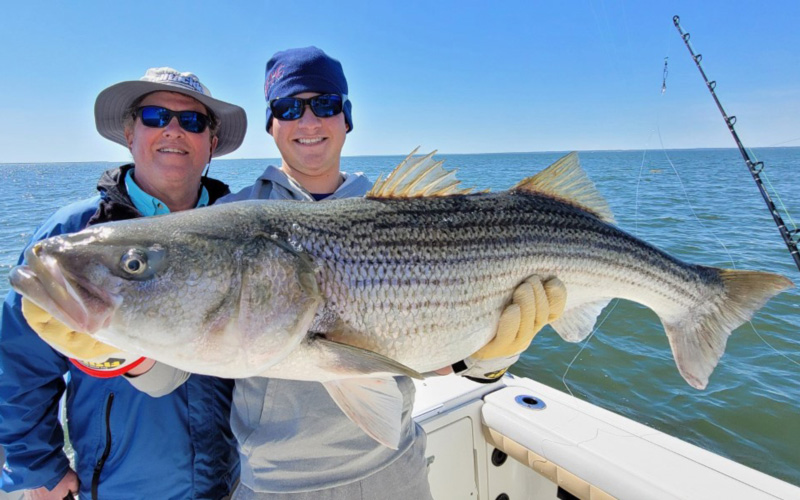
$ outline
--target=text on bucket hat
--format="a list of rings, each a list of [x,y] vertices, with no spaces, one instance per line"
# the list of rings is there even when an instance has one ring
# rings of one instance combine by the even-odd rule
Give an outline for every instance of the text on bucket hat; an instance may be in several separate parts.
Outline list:
[[[147,94],[158,91],[164,91],[180,93],[196,99],[218,118],[219,124],[217,133],[218,144],[213,156],[218,157],[236,150],[242,143],[246,133],[247,121],[245,112],[241,107],[213,98],[208,88],[204,86],[194,74],[186,72],[182,73],[168,67],[150,68],[140,80],[120,82],[105,89],[98,96],[95,103],[95,119],[98,132],[104,137],[123,146],[128,146],[124,133],[125,114],[136,100]]]
[[[290,49],[275,53],[266,65],[264,92],[267,103],[266,118],[266,128],[268,132],[271,125],[272,114],[269,103],[272,99],[283,97],[291,97],[304,92],[329,93],[347,96],[348,92],[348,85],[340,62],[329,56],[319,48],[311,46],[310,47]],[[343,110],[349,133],[353,129],[352,116],[352,105],[349,99],[344,103]]]

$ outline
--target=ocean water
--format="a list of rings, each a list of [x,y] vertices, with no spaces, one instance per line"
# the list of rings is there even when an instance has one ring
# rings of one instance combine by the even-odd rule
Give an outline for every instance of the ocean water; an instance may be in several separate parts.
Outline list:
[[[648,309],[627,301],[615,301],[604,311],[594,334],[582,344],[567,344],[549,327],[542,331],[511,372],[534,379],[789,482],[800,486],[800,295],[796,288],[773,299],[750,322],[735,330],[706,390],[698,391],[686,384],[678,373],[659,319]],[[702,150],[580,152],[582,165],[610,204],[619,226],[683,260],[709,265],[780,272],[800,285],[800,276],[737,149],[706,149]],[[112,163],[61,163],[53,164],[0,164],[0,290],[3,296],[9,291],[7,276],[37,226],[58,207],[94,194],[96,181]],[[461,181],[478,188],[505,189],[544,168],[564,153],[438,155],[448,167],[458,168]],[[756,158],[765,162],[772,186],[800,225],[800,148],[754,149]],[[229,183],[234,190],[250,184],[271,160],[214,160],[210,174]],[[344,157],[343,171],[365,171],[373,180],[400,162],[401,156]]]

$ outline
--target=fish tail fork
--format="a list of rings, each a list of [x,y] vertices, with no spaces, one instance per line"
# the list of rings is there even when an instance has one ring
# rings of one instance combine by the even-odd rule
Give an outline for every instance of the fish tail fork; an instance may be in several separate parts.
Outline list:
[[[721,291],[702,304],[697,304],[682,315],[669,321],[662,319],[678,369],[686,381],[697,389],[705,389],[708,379],[723,353],[729,336],[734,329],[751,319],[754,313],[775,295],[794,285],[789,279],[776,274],[754,271],[744,271],[727,269],[705,268],[717,275],[722,284]]]

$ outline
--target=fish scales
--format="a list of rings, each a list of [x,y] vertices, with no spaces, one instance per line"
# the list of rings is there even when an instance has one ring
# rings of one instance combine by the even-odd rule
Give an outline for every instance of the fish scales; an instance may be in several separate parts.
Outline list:
[[[546,197],[521,193],[499,193],[410,200],[343,200],[335,204],[288,204],[285,208],[265,203],[266,232],[275,231],[289,241],[298,243],[315,261],[326,308],[340,321],[328,326],[331,338],[379,352],[417,368],[431,369],[454,354],[448,343],[451,335],[467,335],[472,341],[458,348],[465,356],[487,341],[513,288],[529,275],[558,276],[569,289],[581,289],[596,295],[595,300],[623,297],[653,306],[668,300],[687,305],[700,299],[700,289],[713,285],[714,279],[609,225],[584,210]],[[444,350],[431,354],[427,363],[420,363],[419,344]]]

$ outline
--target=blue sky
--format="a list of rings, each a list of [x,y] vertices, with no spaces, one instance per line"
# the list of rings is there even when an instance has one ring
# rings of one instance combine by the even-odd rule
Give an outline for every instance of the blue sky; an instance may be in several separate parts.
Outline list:
[[[800,146],[800,29],[800,2],[795,0],[755,2],[738,0],[648,1],[405,1],[233,2],[140,0],[135,2],[6,2],[0,21],[0,162],[127,161],[130,153],[96,134],[93,116],[94,99],[103,88],[120,81],[138,79],[149,66],[169,66],[196,73],[215,96],[243,106],[251,123],[243,147],[226,158],[262,158],[279,156],[264,128],[263,72],[266,60],[277,50],[315,44],[343,62],[354,107],[354,131],[348,135],[344,155],[404,154],[417,146],[445,154],[524,151],[733,147],[732,139],[671,21],[677,13],[698,52],[729,114],[738,116],[737,128],[746,146]],[[669,62],[666,93],[660,94],[665,56]]]

